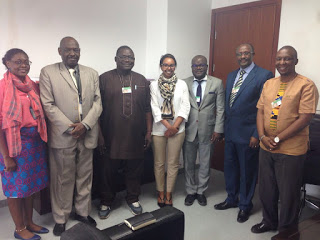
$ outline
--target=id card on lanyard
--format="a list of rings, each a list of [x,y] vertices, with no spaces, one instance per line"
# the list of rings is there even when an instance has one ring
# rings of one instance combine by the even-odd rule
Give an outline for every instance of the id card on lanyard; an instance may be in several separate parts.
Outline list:
[[[131,86],[127,87],[122,87],[122,92],[123,94],[132,93],[132,91]]]

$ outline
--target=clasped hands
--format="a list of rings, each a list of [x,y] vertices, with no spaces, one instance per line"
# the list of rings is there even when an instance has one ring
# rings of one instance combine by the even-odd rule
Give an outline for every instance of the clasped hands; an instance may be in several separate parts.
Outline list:
[[[73,138],[78,139],[84,137],[85,134],[87,130],[85,126],[81,123],[74,123],[69,125],[70,128],[74,128],[73,129],[70,133],[71,134]]]
[[[164,134],[165,137],[168,138],[173,136],[178,133],[179,129],[175,127],[172,125],[169,126],[171,127],[168,127]]]
[[[276,143],[274,140],[275,136],[266,136],[262,138],[261,141],[266,148],[271,151],[275,149],[279,146],[279,143]]]

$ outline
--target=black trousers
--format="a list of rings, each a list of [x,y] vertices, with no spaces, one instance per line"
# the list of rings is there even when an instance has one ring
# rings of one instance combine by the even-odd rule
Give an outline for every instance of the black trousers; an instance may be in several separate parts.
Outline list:
[[[263,209],[263,222],[273,228],[279,228],[280,231],[298,223],[298,218],[300,199],[300,189],[302,185],[304,168],[304,163],[306,158],[306,154],[297,156],[288,155],[269,152],[262,149],[260,149],[259,158],[259,194]],[[278,200],[280,197],[280,214],[278,219]]]
[[[127,194],[126,199],[127,203],[131,203],[136,202],[139,200],[141,180],[144,164],[144,159],[111,159],[108,154],[105,154],[105,157],[102,162],[101,175],[100,191],[101,195],[101,204],[108,206],[111,206],[115,198],[117,182],[116,183],[117,174],[122,173],[127,190]]]

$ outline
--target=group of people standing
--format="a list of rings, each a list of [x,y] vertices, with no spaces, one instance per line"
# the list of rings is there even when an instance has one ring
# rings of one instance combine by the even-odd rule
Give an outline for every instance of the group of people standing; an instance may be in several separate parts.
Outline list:
[[[0,82],[0,169],[4,194],[7,198],[10,212],[16,227],[14,234],[15,238],[35,240],[42,238],[37,234],[49,233],[47,229],[32,222],[33,194],[48,186],[50,175],[50,190],[52,210],[55,225],[52,233],[58,237],[64,232],[74,203],[75,212],[74,219],[96,227],[96,221],[89,215],[91,210],[92,165],[93,149],[98,147],[103,157],[99,174],[102,179],[99,183],[101,198],[98,214],[101,219],[105,219],[110,215],[116,192],[115,185],[117,169],[123,169],[127,191],[126,202],[133,215],[141,214],[143,210],[139,201],[141,176],[144,164],[144,152],[151,144],[154,152],[154,169],[157,193],[157,203],[159,207],[172,206],[174,188],[179,168],[180,151],[183,152],[185,174],[186,206],[191,206],[196,199],[203,206],[207,205],[206,192],[210,175],[210,164],[215,142],[225,139],[225,176],[227,196],[225,201],[214,206],[217,211],[239,206],[237,222],[245,222],[249,218],[260,165],[260,196],[263,207],[263,221],[252,227],[251,231],[256,233],[285,228],[297,223],[299,192],[302,181],[302,170],[307,149],[308,125],[316,110],[318,99],[318,90],[311,80],[295,72],[295,66],[298,62],[296,50],[290,46],[283,47],[277,52],[276,65],[280,77],[274,78],[271,72],[257,66],[253,61],[254,49],[251,44],[242,44],[236,48],[236,55],[240,68],[229,74],[225,91],[222,80],[207,75],[207,59],[199,54],[192,59],[191,66],[193,76],[184,80],[179,79],[175,73],[177,62],[172,53],[161,56],[159,66],[162,72],[158,80],[149,82],[140,74],[132,71],[135,61],[134,51],[128,46],[120,46],[115,55],[116,68],[99,76],[95,70],[79,64],[80,52],[79,44],[73,37],[65,37],[60,42],[58,51],[63,61],[45,67],[41,70],[39,86],[28,77],[31,63],[26,53],[20,49],[10,49],[2,60],[8,70]],[[277,204],[279,196],[282,204],[279,221]],[[197,155],[199,160],[199,169],[196,175],[196,165]]]

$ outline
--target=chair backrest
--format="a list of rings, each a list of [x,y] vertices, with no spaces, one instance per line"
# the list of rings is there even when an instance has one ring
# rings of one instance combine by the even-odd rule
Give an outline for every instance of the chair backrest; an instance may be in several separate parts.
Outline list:
[[[320,114],[315,114],[315,115],[310,124],[309,130],[310,148],[310,149],[307,154],[307,158],[305,163],[304,176],[304,183],[318,185],[320,185]]]

